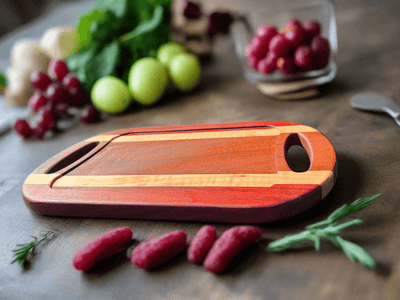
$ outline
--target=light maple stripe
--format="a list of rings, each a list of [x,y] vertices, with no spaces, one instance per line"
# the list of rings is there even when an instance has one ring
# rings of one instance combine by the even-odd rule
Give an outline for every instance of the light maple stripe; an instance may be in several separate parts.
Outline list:
[[[297,173],[284,171],[277,174],[209,174],[155,175],[139,175],[85,176],[66,176],[59,179],[54,183],[53,187],[269,187],[275,184],[316,184],[321,185],[334,175],[331,171],[309,171],[305,173]]]
[[[115,139],[116,135],[100,135],[86,140],[87,142],[96,141],[112,141],[113,143],[130,142],[157,141],[182,140],[205,139],[230,138],[250,137],[259,136],[277,136],[281,133],[290,133],[313,132],[317,132],[317,130],[308,126],[298,125],[292,126],[280,126],[263,129],[243,130],[226,130],[202,132],[188,132],[164,134],[145,134],[135,135],[134,133],[121,136]]]

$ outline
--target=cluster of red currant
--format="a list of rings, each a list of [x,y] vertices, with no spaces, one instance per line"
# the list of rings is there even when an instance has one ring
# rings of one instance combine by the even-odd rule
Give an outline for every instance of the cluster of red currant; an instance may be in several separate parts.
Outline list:
[[[84,93],[82,85],[78,79],[74,74],[70,73],[67,64],[62,60],[53,59],[49,66],[48,75],[42,72],[35,71],[30,75],[31,83],[35,91],[28,103],[33,112],[37,113],[36,122],[32,127],[26,119],[18,119],[15,123],[14,128],[16,132],[24,138],[29,138],[42,139],[46,132],[50,131],[54,132],[58,130],[57,123],[60,119],[71,117],[69,110],[70,107],[83,108],[80,117],[81,122],[88,123],[93,123],[99,120],[101,114],[90,103],[88,96]]]
[[[309,21],[302,23],[296,19],[289,19],[286,23],[286,27],[278,32],[276,28],[269,24],[264,24],[259,26],[255,35],[245,51],[245,55],[248,60],[250,66],[262,73],[266,74],[270,74],[277,70],[283,74],[286,75],[321,69],[328,65],[330,53],[330,45],[328,40],[320,35],[321,31],[320,23],[316,21]]]

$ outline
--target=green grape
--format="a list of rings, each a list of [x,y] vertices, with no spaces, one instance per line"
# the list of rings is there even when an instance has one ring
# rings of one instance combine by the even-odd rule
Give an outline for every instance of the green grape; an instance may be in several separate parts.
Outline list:
[[[181,44],[170,42],[168,43],[164,44],[158,49],[157,58],[158,60],[168,67],[170,60],[176,55],[184,52],[184,50]]]
[[[154,58],[150,57],[146,57],[136,61],[131,68],[128,81],[130,90],[134,100],[143,105],[149,105],[153,104],[159,100],[163,94],[168,84],[168,74],[167,69],[164,65]]]
[[[103,112],[111,114],[115,114],[119,113],[123,111],[128,107],[131,102],[131,95],[128,86],[121,80],[115,77],[111,76],[107,76],[100,79],[95,83],[91,91],[91,99],[94,106],[99,110]]]
[[[182,53],[173,57],[169,65],[169,74],[172,81],[176,87],[182,91],[187,91],[193,89],[197,85],[200,80],[201,76],[201,67],[198,58],[194,55],[187,53]]]

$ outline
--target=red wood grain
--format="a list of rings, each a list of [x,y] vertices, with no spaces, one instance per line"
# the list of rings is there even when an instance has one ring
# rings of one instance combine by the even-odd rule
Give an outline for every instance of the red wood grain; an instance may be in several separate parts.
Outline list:
[[[26,205],[35,212],[47,215],[149,219],[252,223],[276,221],[300,213],[322,200],[332,188],[337,176],[336,156],[333,146],[326,137],[312,128],[286,122],[247,122],[237,123],[127,129],[101,135],[98,143],[94,137],[67,149],[43,164],[24,183],[22,191]],[[310,170],[301,174],[292,172],[286,161],[287,150],[293,145],[302,145],[311,159]],[[86,146],[89,151],[74,161],[82,146]],[[57,164],[64,159],[58,171]],[[52,169],[57,171],[46,175]],[[66,164],[69,158],[72,164]],[[111,137],[102,139],[103,135]]]

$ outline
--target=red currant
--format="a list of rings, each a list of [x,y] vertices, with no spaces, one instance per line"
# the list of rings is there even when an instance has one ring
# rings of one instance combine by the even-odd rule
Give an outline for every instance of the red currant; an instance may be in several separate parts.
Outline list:
[[[269,44],[269,51],[273,52],[275,54],[279,57],[282,56],[286,56],[290,51],[290,47],[285,37],[278,34],[279,35],[275,35],[271,40]]]
[[[50,63],[48,72],[50,76],[51,77],[61,82],[63,79],[69,72],[67,64],[63,60],[53,59]]]
[[[32,128],[30,126],[26,120],[21,119],[17,119],[14,125],[14,129],[18,134],[24,138],[28,138],[32,136],[33,132]]]
[[[209,35],[213,35],[219,32],[223,33],[227,33],[233,20],[232,16],[228,13],[214,12],[208,17],[207,32]]]
[[[288,30],[292,30],[297,28],[301,28],[302,27],[302,23],[297,19],[293,18],[288,20],[287,19],[286,26],[288,29]]]
[[[261,59],[259,59],[256,57],[250,57],[248,60],[250,66],[254,68],[255,69],[257,69],[258,64],[260,60]]]
[[[257,66],[257,69],[262,73],[266,74],[270,74],[274,72],[276,68],[277,57],[274,53],[270,52],[264,59],[260,60]]]
[[[320,35],[321,31],[321,27],[319,22],[317,21],[308,21],[303,23],[303,27],[309,37],[311,37],[315,36]]]
[[[54,82],[50,84],[46,90],[46,92],[45,97],[46,97],[48,101],[55,103],[62,102],[66,102],[63,100],[66,100],[66,93],[59,83],[58,82]]]
[[[320,36],[316,36],[312,39],[311,44],[311,50],[318,56],[329,57],[330,51],[330,47],[329,42],[327,39]]]
[[[28,102],[29,106],[34,112],[38,112],[40,108],[41,108],[47,104],[47,100],[41,93],[37,92],[35,92],[29,100]]]
[[[37,123],[37,128],[38,126],[40,127],[45,131],[49,130],[52,131],[56,128],[57,123],[55,117],[52,113],[44,111],[43,111],[40,116],[40,120],[38,124]]]
[[[34,89],[41,92],[45,91],[49,84],[52,82],[48,75],[45,74],[45,73],[37,71],[33,71],[31,74],[30,79],[32,85]]]
[[[258,28],[256,37],[259,37],[260,41],[265,45],[266,45],[267,50],[270,42],[273,37],[278,34],[276,28],[267,24],[266,25],[262,25]]]
[[[294,72],[295,68],[295,65],[292,59],[285,57],[279,57],[276,64],[277,65],[277,69],[283,74],[286,75]]]
[[[190,1],[184,0],[183,3],[184,12],[184,16],[189,19],[197,19],[201,17],[202,15],[201,9],[200,9],[199,5],[195,3]]]
[[[296,48],[300,46],[306,41],[307,35],[304,29],[300,27],[297,28],[292,30],[288,30],[284,35],[289,44],[292,48]]]
[[[294,61],[296,65],[303,68],[311,65],[313,58],[313,54],[310,47],[306,45],[304,45],[299,47],[295,50],[294,57]]]
[[[93,105],[87,105],[83,110],[83,112],[81,116],[80,117],[80,121],[84,123],[94,123],[100,120],[100,114]]]

